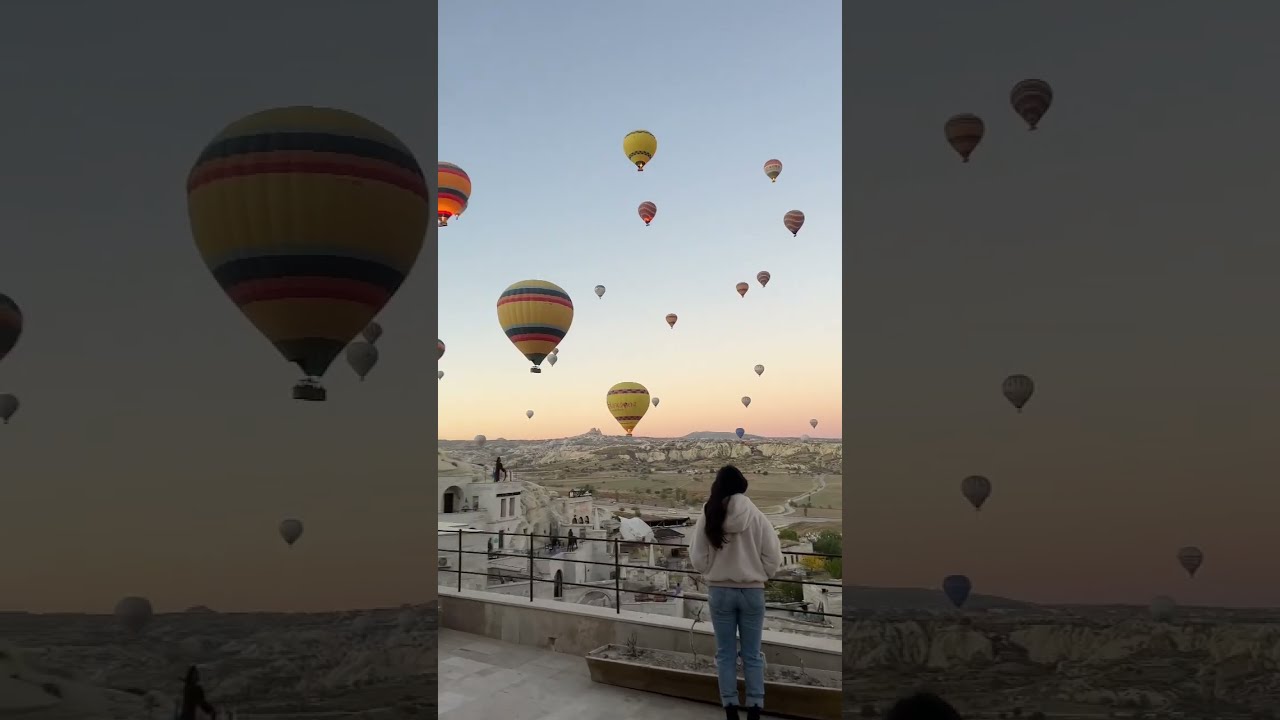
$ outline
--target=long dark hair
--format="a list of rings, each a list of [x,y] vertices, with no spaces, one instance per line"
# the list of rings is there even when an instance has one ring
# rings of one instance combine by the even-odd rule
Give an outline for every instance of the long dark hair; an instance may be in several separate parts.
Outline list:
[[[748,487],[748,481],[739,469],[732,465],[726,465],[719,470],[712,485],[710,495],[704,507],[705,531],[707,537],[715,548],[721,549],[725,542],[723,525],[727,515],[727,503],[733,495],[745,493]]]
[[[934,694],[926,692],[920,692],[898,700],[887,713],[886,720],[962,720],[960,714],[946,701]]]

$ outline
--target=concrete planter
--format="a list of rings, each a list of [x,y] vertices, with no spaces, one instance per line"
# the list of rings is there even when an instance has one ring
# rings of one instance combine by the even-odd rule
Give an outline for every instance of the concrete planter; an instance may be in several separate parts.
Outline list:
[[[611,644],[593,650],[585,656],[592,680],[600,683],[671,696],[704,703],[719,704],[719,693],[713,658],[698,656],[699,664],[695,667],[693,654],[640,648],[638,657],[630,657],[625,647]],[[805,720],[840,720],[842,696],[839,673],[819,670],[807,670],[802,673],[799,668],[769,664],[766,670],[764,715]],[[813,684],[776,679],[778,675],[807,676]],[[743,698],[745,691],[743,679],[738,679],[739,698]]]

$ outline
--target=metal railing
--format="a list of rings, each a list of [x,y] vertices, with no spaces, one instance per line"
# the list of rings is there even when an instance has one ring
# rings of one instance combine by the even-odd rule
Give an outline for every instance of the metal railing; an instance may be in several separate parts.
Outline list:
[[[623,588],[621,576],[623,569],[649,570],[675,572],[693,577],[702,577],[686,559],[678,570],[665,566],[671,558],[662,558],[663,566],[622,562],[621,553],[623,546],[643,547],[647,550],[652,547],[667,547],[688,550],[688,544],[577,537],[571,540],[565,536],[534,534],[522,534],[459,529],[438,532],[439,537],[446,533],[457,536],[457,548],[439,549],[440,554],[449,553],[457,556],[457,569],[439,567],[440,572],[457,572],[457,590],[462,591],[463,575],[493,576],[491,571],[482,572],[463,569],[463,555],[485,555],[487,559],[508,558],[527,559],[528,575],[502,575],[504,580],[529,581],[529,600],[535,601],[535,582],[558,584],[560,588],[580,587],[603,592],[607,589],[599,585],[536,577],[535,561],[539,559],[553,559],[568,563],[612,567],[614,609],[621,614],[623,592],[668,598],[685,597],[684,592],[670,593],[657,590]],[[519,553],[502,552],[505,548],[478,550],[463,550],[463,538],[467,535],[497,536],[500,542],[507,538],[525,538],[529,541],[527,551]],[[605,562],[564,557],[564,553],[576,551],[577,546],[590,542],[612,544],[612,562]],[[778,577],[769,582],[837,588],[843,587],[839,582],[817,581]],[[842,558],[838,555],[786,550],[783,555],[815,557],[826,560]],[[789,601],[784,604],[766,602],[766,609],[781,610],[796,612],[795,605],[802,605],[804,601]],[[840,613],[804,610],[807,615],[838,618]],[[549,541],[540,548],[532,541],[537,538],[544,538]]]

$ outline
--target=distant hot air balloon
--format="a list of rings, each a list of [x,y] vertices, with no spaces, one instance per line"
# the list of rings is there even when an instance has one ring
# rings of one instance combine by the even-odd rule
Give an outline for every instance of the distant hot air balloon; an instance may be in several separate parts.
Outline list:
[[[611,387],[607,393],[606,398],[607,407],[610,413],[629,436],[648,410],[650,403],[650,396],[647,390],[643,385],[633,382],[620,382]]]
[[[1011,91],[1010,96],[1011,105],[1017,114],[1028,124],[1029,130],[1033,131],[1037,129],[1039,122],[1051,107],[1053,99],[1053,90],[1047,82],[1037,79],[1027,79],[1017,83]]]
[[[346,357],[349,364],[356,373],[362,382],[376,364],[379,358],[379,352],[373,344],[366,342],[356,342],[347,346]]]
[[[447,226],[449,218],[460,217],[469,203],[469,198],[472,193],[472,184],[468,174],[455,164],[444,162],[438,162],[438,226],[443,227]]]
[[[334,360],[388,303],[413,267],[424,242],[429,215],[429,193],[424,174],[410,150],[389,131],[359,116],[340,110],[306,107],[265,110],[238,120],[221,131],[201,153],[187,179],[188,211],[195,244],[218,284],[287,360],[298,365],[306,377],[293,388],[294,399],[320,401],[327,395],[319,382]]]
[[[550,282],[539,280],[525,280],[513,284],[503,291],[497,302],[498,319],[504,333],[515,346],[532,364],[529,372],[540,373],[542,361],[556,348],[566,335],[572,323],[574,313],[572,299],[561,287]]]
[[[7,354],[15,347],[21,335],[24,324],[23,314],[17,304],[8,296],[0,293],[0,360],[4,359]]]
[[[968,163],[970,156],[983,139],[985,132],[984,122],[978,116],[970,114],[959,114],[949,118],[944,127],[945,136],[948,142],[962,158],[963,162]]]
[[[767,271],[760,271],[756,276],[758,281],[762,287],[766,287],[771,278],[771,274]]]
[[[438,380],[442,379],[445,375],[445,371],[441,370],[438,370],[437,377],[438,375]]]
[[[763,166],[764,172],[771,182],[776,182],[776,180],[782,170],[782,162],[776,159],[769,159]]]
[[[987,477],[976,475],[963,478],[961,485],[961,490],[962,494],[973,506],[976,510],[980,510],[983,505],[990,496],[992,489],[992,485]]]
[[[1159,622],[1168,622],[1173,619],[1177,606],[1176,601],[1171,597],[1164,595],[1154,597],[1150,604],[1150,613],[1153,619]]]
[[[656,216],[657,209],[656,204],[650,201],[644,201],[638,207],[638,213],[640,217],[644,222],[647,227]]]
[[[378,322],[372,322],[362,331],[362,335],[365,341],[371,344],[376,344],[383,334],[383,328]]]
[[[759,376],[763,376],[762,375],[765,369],[763,365],[758,364],[753,367],[755,373]]]
[[[553,352],[545,360],[553,367],[558,361],[558,355]]]
[[[526,412],[526,416],[529,420],[530,419],[534,416],[534,411],[532,410],[527,410]]]
[[[293,518],[286,518],[279,523],[278,532],[282,539],[286,542],[288,546],[292,547],[302,535],[304,530],[303,524],[300,520]]]
[[[1002,384],[1002,393],[1011,404],[1021,413],[1024,406],[1033,395],[1035,388],[1034,383],[1031,378],[1025,375],[1015,374],[1007,377]]]
[[[660,402],[660,398],[656,397],[653,397],[651,402],[654,407],[658,406]]]
[[[629,161],[636,165],[638,171],[643,171],[644,167],[651,161],[657,150],[657,137],[647,130],[635,130],[624,136],[623,149]]]
[[[743,438],[745,433],[745,429],[741,427],[735,428],[735,433],[738,438],[741,439]]]
[[[606,291],[605,286],[601,285],[597,285],[594,289],[595,294],[598,298],[602,298]]]
[[[476,435],[473,440],[477,447],[482,447],[486,444],[487,440],[486,436],[481,434],[482,435]]]
[[[808,420],[810,425],[815,430],[818,423],[818,420],[816,418]]]
[[[1179,563],[1190,577],[1194,577],[1197,571],[1202,564],[1205,556],[1199,547],[1191,546],[1187,546],[1180,549],[1177,554],[1177,558]]]
[[[131,596],[120,599],[114,609],[114,615],[116,619],[128,632],[136,634],[141,632],[150,621],[153,615],[153,609],[150,601],[143,597]]]
[[[8,424],[10,420],[20,408],[20,401],[14,394],[0,394],[0,420],[4,424]]]
[[[670,328],[673,329],[678,320],[678,316],[674,313],[668,313],[665,317],[665,319]]]
[[[553,356],[558,356],[559,351],[558,347],[552,349],[551,354]]]
[[[738,293],[743,298],[747,292],[749,288],[749,284],[745,282],[738,282],[735,287]]]
[[[806,442],[804,443],[810,442],[811,438],[808,434],[803,434],[801,437],[802,442]]]
[[[803,212],[798,210],[791,210],[784,214],[784,225],[788,231],[793,232],[793,237],[797,235],[805,221],[805,216]]]
[[[441,359],[445,353],[446,347],[442,340],[438,339],[437,343],[438,359]]]
[[[741,403],[742,403],[744,407],[748,407],[751,403],[751,398],[747,396],[743,396],[741,399]]]
[[[961,575],[949,575],[943,579],[942,587],[944,592],[947,597],[956,608],[961,608],[967,600],[970,594],[972,587],[971,581],[967,576]]]

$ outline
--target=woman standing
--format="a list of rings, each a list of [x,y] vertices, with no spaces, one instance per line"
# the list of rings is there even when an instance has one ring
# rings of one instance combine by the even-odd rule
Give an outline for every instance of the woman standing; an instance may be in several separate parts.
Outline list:
[[[746,694],[745,702],[748,720],[759,719],[764,699],[764,662],[761,645],[765,607],[765,583],[776,573],[782,562],[780,543],[776,532],[769,520],[745,495],[748,485],[746,478],[736,466],[726,465],[719,470],[691,541],[690,562],[708,583],[711,617],[717,646],[716,661],[721,700],[728,720],[739,719],[736,659],[741,656]]]

